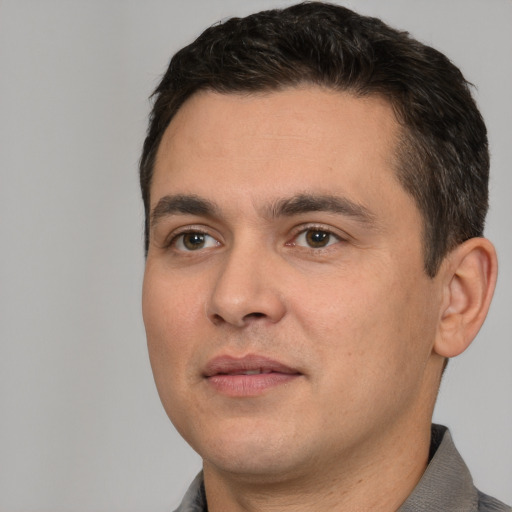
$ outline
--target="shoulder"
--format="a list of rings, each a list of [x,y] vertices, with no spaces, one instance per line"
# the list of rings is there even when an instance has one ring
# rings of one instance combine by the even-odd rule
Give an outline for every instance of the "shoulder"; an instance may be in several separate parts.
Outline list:
[[[512,512],[512,507],[511,507],[496,499],[481,492],[482,491],[478,491],[478,512]]]
[[[207,512],[206,496],[205,495],[203,475],[202,470],[196,477],[188,489],[179,507],[173,512]]]

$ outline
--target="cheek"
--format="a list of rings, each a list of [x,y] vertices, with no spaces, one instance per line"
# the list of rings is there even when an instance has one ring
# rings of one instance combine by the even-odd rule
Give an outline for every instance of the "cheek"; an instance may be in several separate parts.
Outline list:
[[[142,296],[142,309],[144,321],[148,335],[154,336],[160,339],[168,338],[177,340],[185,334],[184,330],[188,329],[188,325],[193,325],[197,320],[199,313],[204,312],[204,297],[205,291],[200,279],[188,279],[178,273],[169,271],[156,264],[151,265],[148,263],[144,277]]]
[[[147,338],[149,356],[155,382],[161,401],[169,417],[178,430],[184,434],[181,422],[189,416],[191,406],[190,393],[196,381],[195,376],[190,374],[190,361],[194,359],[197,350],[192,339],[201,328],[197,318],[197,292],[190,286],[184,286],[178,281],[169,278],[166,273],[156,272],[147,269],[144,279],[142,298],[142,309]]]
[[[146,332],[150,359],[157,386],[168,384],[171,380],[176,381],[183,371],[184,366],[190,355],[192,348],[190,341],[191,334],[199,329],[198,312],[202,310],[198,303],[198,295],[191,286],[185,286],[173,279],[169,278],[161,273],[153,272],[149,269],[145,273],[142,298],[142,311]]]
[[[315,350],[321,354],[322,359],[363,377],[377,372],[384,376],[386,370],[391,374],[399,371],[401,366],[414,360],[427,358],[433,331],[429,332],[433,324],[432,308],[427,286],[423,286],[425,279],[421,276],[405,279],[404,274],[398,271],[393,275],[390,268],[384,269],[377,265],[356,272],[342,272],[325,280],[317,278],[301,291],[297,291],[294,309],[307,339],[315,340]],[[308,299],[300,300],[300,296]]]

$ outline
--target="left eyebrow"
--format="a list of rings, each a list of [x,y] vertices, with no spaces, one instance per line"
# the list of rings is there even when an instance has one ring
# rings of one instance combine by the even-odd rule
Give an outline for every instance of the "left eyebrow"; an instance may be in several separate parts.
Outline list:
[[[268,210],[268,214],[272,218],[284,216],[292,216],[307,213],[321,211],[344,215],[353,219],[363,224],[370,225],[375,224],[375,215],[364,206],[345,197],[341,196],[326,195],[306,194],[301,194],[288,198],[280,199],[274,202]]]

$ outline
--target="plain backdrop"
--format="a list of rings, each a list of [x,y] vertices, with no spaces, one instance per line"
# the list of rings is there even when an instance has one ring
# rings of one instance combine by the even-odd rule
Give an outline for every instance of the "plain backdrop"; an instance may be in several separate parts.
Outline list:
[[[150,371],[140,310],[140,293],[143,270],[142,231],[143,219],[137,179],[137,165],[150,105],[148,99],[171,55],[206,27],[223,18],[292,3],[274,0],[0,0],[0,341],[0,512],[171,511],[200,467],[199,458],[182,441],[169,422],[159,402]],[[488,320],[469,351],[451,363],[443,383],[435,419],[448,425],[480,489],[512,503],[512,198],[512,1],[506,0],[355,0],[340,3],[383,19],[447,53],[476,87],[475,95],[488,124],[492,157],[491,204],[486,233],[496,244],[501,263],[498,288]]]

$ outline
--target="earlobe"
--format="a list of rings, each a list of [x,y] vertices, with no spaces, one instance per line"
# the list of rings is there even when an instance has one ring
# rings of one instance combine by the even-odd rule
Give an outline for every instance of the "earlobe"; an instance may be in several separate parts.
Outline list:
[[[444,273],[444,299],[437,337],[434,346],[434,350],[437,354],[448,358],[457,356],[466,350],[478,332],[487,314],[495,287],[497,274],[497,258],[495,249],[491,242],[484,238],[472,238],[459,245],[448,255],[441,271]]]

